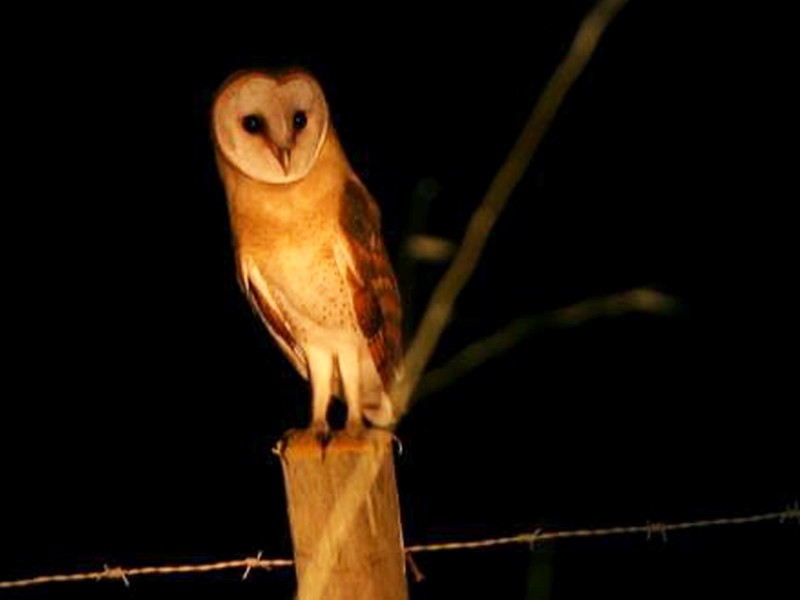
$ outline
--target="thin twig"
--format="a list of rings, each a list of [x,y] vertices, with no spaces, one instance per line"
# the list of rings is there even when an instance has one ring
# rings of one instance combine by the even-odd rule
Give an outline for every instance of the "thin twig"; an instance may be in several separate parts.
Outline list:
[[[545,329],[580,325],[590,320],[602,317],[614,317],[632,313],[670,314],[676,310],[680,304],[678,299],[650,288],[637,288],[623,292],[584,300],[566,307],[539,314],[516,318],[503,328],[488,336],[470,344],[443,365],[424,374],[414,394],[415,401],[447,387],[482,364],[510,350],[533,334]]]
[[[543,137],[548,130],[565,96],[590,59],[605,29],[627,0],[600,0],[581,23],[568,52],[545,87],[514,146],[492,182],[482,202],[471,218],[459,248],[450,266],[435,289],[406,355],[403,376],[396,381],[391,394],[396,413],[400,417],[408,410],[411,397],[429,361],[452,312],[456,299],[474,272],[493,227],[506,205],[509,197],[524,174]]]

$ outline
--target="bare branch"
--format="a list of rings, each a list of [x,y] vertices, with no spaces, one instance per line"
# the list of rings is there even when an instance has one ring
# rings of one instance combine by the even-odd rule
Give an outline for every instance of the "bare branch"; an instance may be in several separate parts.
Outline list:
[[[396,381],[391,394],[398,416],[402,416],[408,409],[410,398],[429,361],[452,312],[455,301],[475,270],[492,229],[507,203],[509,196],[521,179],[565,96],[592,56],[602,34],[617,12],[626,4],[627,0],[600,0],[582,22],[566,55],[547,84],[510,153],[492,182],[481,204],[472,216],[460,246],[449,268],[435,289],[406,357],[404,376]]]
[[[674,312],[679,307],[679,301],[675,298],[650,288],[637,288],[628,291],[596,298],[590,298],[569,306],[540,314],[521,317],[514,320],[498,331],[467,346],[442,366],[425,373],[413,395],[412,403],[453,383],[468,373],[489,360],[507,352],[533,334],[549,328],[576,326],[595,318],[620,316],[634,312],[666,315]]]

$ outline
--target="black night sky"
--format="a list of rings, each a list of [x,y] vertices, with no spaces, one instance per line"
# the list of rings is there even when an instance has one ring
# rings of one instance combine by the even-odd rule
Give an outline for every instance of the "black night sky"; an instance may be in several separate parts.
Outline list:
[[[353,13],[346,28],[305,8],[279,17],[268,10],[208,14],[202,27],[184,15],[70,12],[5,24],[27,34],[5,55],[4,198],[2,205],[2,403],[0,418],[0,581],[56,572],[243,558],[292,556],[279,460],[269,451],[286,430],[309,422],[309,391],[250,310],[236,286],[224,194],[216,173],[207,120],[216,87],[236,68],[302,66],[318,76],[326,92],[335,126],[352,163],[381,206],[385,241],[398,268],[415,196],[430,194],[426,233],[457,240],[591,2],[534,2],[525,17],[516,11],[449,15],[384,9]],[[710,518],[781,510],[800,496],[796,444],[796,269],[790,152],[796,155],[797,126],[753,21],[735,30],[719,20],[701,19],[692,3],[631,1],[607,32],[593,60],[570,94],[492,237],[481,265],[461,298],[433,365],[517,317],[551,310],[592,297],[647,285],[680,298],[682,309],[672,316],[628,315],[540,333],[416,406],[397,430],[406,451],[396,462],[407,543],[463,540],[529,531]],[[514,599],[726,597],[737,591],[755,598],[797,598],[800,526],[771,524],[671,534],[667,543],[632,536],[419,556],[425,582],[410,585],[412,600],[465,597]],[[0,593],[1,598],[144,598],[201,594],[227,598],[292,598],[294,574],[258,571],[243,583],[238,572],[158,578],[50,585]],[[417,320],[444,265],[419,264],[401,290],[410,328]]]

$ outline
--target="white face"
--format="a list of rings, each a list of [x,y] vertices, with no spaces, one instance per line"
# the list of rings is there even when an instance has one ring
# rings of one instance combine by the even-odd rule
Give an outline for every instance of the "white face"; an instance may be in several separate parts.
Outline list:
[[[289,183],[304,177],[312,167],[322,147],[328,124],[328,110],[320,85],[309,75],[302,72],[293,72],[276,78],[265,73],[252,71],[239,74],[228,81],[218,95],[213,107],[213,130],[217,147],[230,162],[251,178],[268,183]]]

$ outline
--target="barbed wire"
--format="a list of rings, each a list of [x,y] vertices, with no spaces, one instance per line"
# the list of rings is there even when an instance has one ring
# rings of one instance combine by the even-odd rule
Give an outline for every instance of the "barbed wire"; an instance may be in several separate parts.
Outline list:
[[[532,547],[537,543],[559,539],[637,535],[645,534],[649,540],[657,536],[667,542],[667,532],[717,527],[753,524],[775,521],[782,523],[795,520],[800,524],[800,505],[795,502],[781,511],[741,516],[678,522],[652,522],[640,525],[546,531],[542,529],[510,536],[463,541],[412,545],[404,549],[413,577],[418,580],[422,579],[422,573],[412,559],[414,554],[433,552],[493,548],[502,546],[524,544]],[[294,561],[290,559],[264,559],[260,551],[255,557],[209,563],[135,567],[110,567],[106,564],[102,570],[79,573],[46,575],[25,579],[0,581],[0,589],[20,588],[52,583],[111,580],[121,580],[126,586],[130,586],[130,579],[137,576],[200,573],[228,570],[243,570],[242,580],[247,579],[253,569],[270,570],[294,566]]]
[[[165,575],[189,573],[200,573],[236,569],[244,569],[243,579],[247,578],[252,569],[259,568],[268,570],[293,566],[295,561],[288,559],[262,559],[260,553],[255,557],[209,563],[136,567],[129,568],[104,566],[104,570],[80,573],[48,575],[25,579],[6,581],[0,581],[0,589],[26,587],[49,583],[85,581],[89,580],[120,579],[129,587],[131,577],[146,575]]]
[[[671,523],[659,522],[652,522],[642,525],[550,531],[539,529],[533,532],[509,536],[470,541],[417,545],[405,547],[406,553],[417,553],[464,549],[477,549],[518,544],[534,545],[538,542],[559,539],[645,534],[648,540],[657,535],[666,541],[666,532],[692,529],[749,524],[771,521],[785,522],[792,519],[800,520],[800,509],[796,503],[783,511],[766,513],[740,517],[731,517]]]

